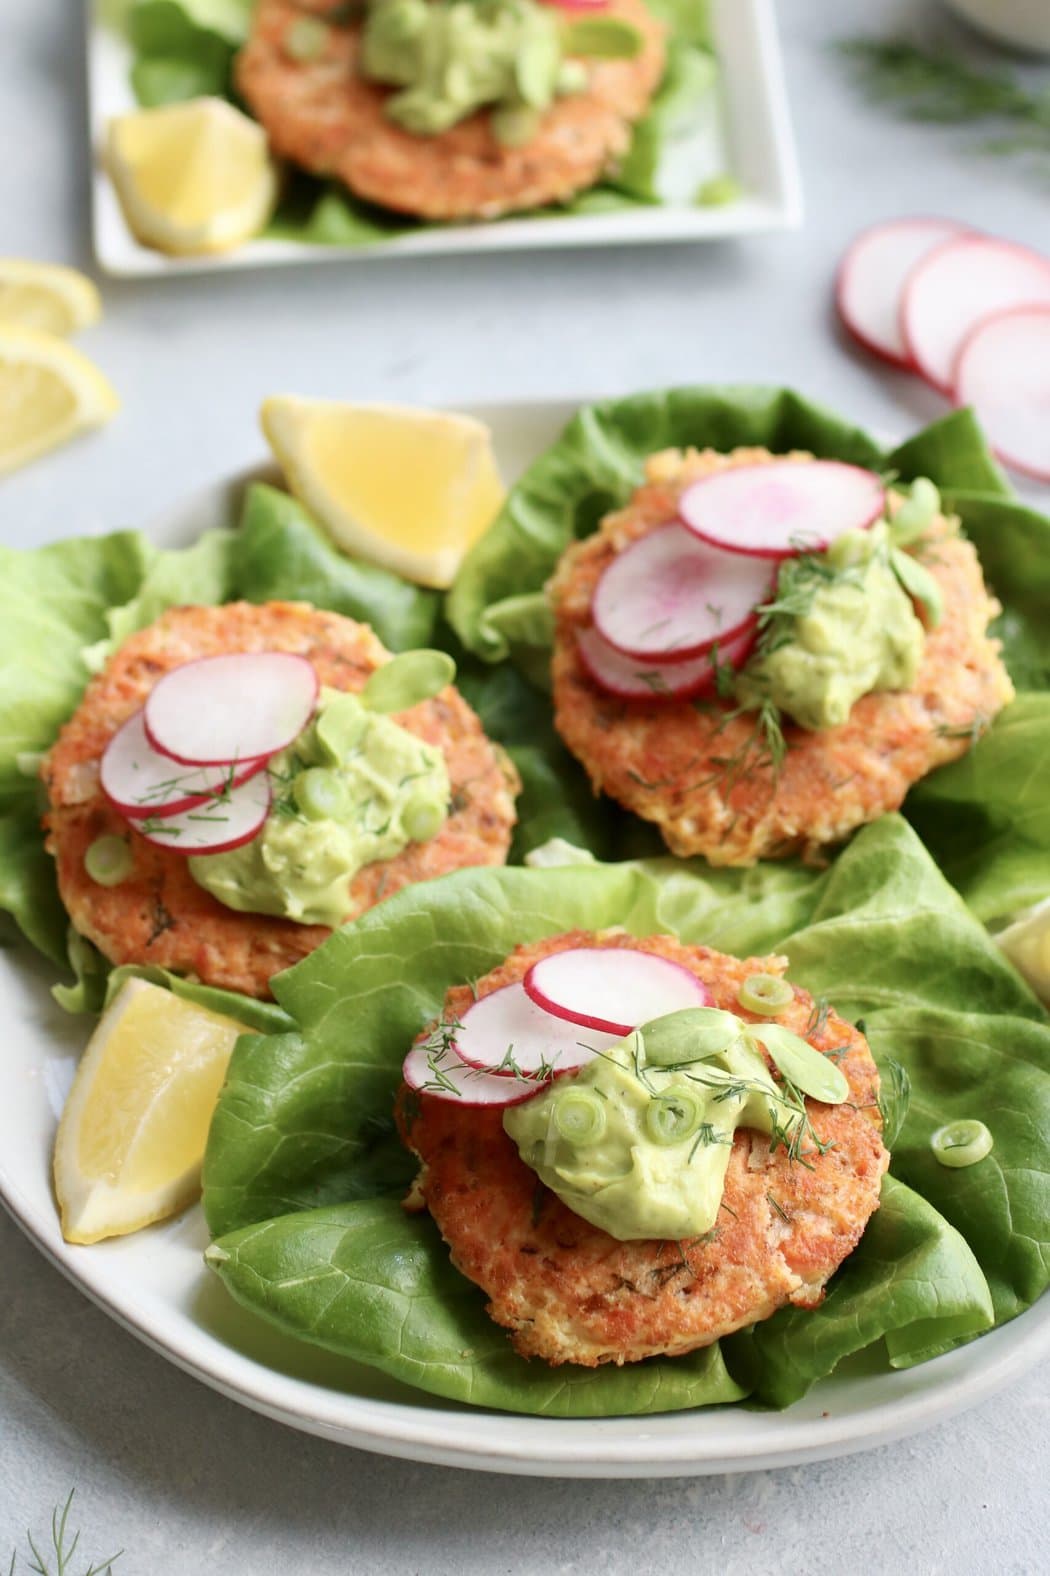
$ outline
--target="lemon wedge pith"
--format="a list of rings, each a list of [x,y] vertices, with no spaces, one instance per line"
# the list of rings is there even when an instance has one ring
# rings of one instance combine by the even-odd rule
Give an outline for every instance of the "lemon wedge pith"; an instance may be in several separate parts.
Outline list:
[[[260,412],[263,430],[292,490],[344,550],[392,570],[420,584],[442,589],[451,584],[466,552],[495,519],[505,495],[487,426],[465,415],[384,404],[356,404],[282,396],[266,399]]]
[[[13,326],[61,336],[75,332],[98,321],[101,315],[101,304],[98,291],[92,281],[76,270],[65,266],[10,258],[0,258],[0,325]]]
[[[174,255],[218,252],[236,246],[261,231],[273,212],[279,183],[263,128],[226,101],[207,97],[118,116],[108,124],[104,159],[128,223],[140,242]]]
[[[103,1015],[85,1051],[60,1120],[54,1151],[54,1178],[65,1240],[85,1244],[127,1233],[178,1212],[196,1197],[209,1124],[233,1046],[246,1026],[142,980],[129,980]]]
[[[30,461],[81,432],[103,425],[119,410],[119,400],[106,378],[85,356],[62,339],[30,329],[0,326],[0,475]]]

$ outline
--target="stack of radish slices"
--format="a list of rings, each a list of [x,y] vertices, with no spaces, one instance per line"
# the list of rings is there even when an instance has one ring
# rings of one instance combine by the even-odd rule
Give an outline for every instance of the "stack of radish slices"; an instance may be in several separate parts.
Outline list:
[[[678,518],[633,542],[610,563],[598,581],[591,603],[592,624],[578,633],[579,658],[594,681],[610,693],[629,699],[688,699],[713,687],[719,666],[739,667],[747,658],[758,632],[758,609],[772,594],[779,563],[802,552],[824,552],[840,534],[872,525],[885,511],[885,492],[880,478],[869,471],[837,461],[796,462],[779,460],[763,464],[735,467],[700,478],[682,491]]]
[[[320,689],[315,669],[306,658],[280,651],[217,656],[189,662],[170,671],[155,685],[146,702],[113,736],[101,760],[100,782],[107,799],[147,841],[190,855],[226,852],[251,840],[262,828],[270,811],[272,794],[266,766],[272,756],[292,743],[312,716]]]
[[[972,405],[996,452],[1007,465],[1050,482],[1050,258],[937,217],[890,221],[865,231],[851,244],[840,267],[837,284],[837,307],[848,330],[867,348],[892,364],[918,373],[957,405]]]
[[[706,986],[683,966],[658,955],[630,948],[575,948],[551,954],[532,965],[521,982],[502,987],[476,1000],[456,1025],[446,1026],[417,1043],[405,1059],[402,1076],[410,1089],[469,1106],[511,1106],[535,1097],[558,1075],[576,1071],[640,1025],[679,1010],[709,1006],[712,1000]]]

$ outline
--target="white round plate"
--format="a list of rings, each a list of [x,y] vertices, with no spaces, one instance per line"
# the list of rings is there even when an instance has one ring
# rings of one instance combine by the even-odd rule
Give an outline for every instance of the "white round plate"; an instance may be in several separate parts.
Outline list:
[[[252,1409],[306,1431],[368,1450],[427,1462],[540,1476],[647,1477],[702,1474],[784,1466],[833,1457],[896,1440],[981,1401],[1050,1355],[1050,1296],[1013,1322],[952,1353],[904,1373],[875,1372],[862,1358],[847,1364],[788,1411],[779,1413],[739,1406],[634,1418],[560,1420],[499,1414],[444,1403],[369,1369],[289,1338],[237,1307],[202,1263],[207,1234],[199,1207],[171,1223],[90,1247],[71,1246],[62,1240],[50,1183],[50,1156],[56,1120],[89,1029],[88,1020],[64,1015],[48,995],[53,971],[25,944],[0,951],[0,1013],[5,1041],[0,1087],[0,1196],[11,1214],[52,1263],[122,1325],[186,1371]],[[547,402],[476,407],[474,413],[492,427],[503,472],[508,481],[554,439],[578,403]],[[206,528],[232,522],[247,475],[204,492],[155,525],[150,536],[164,546],[187,544]]]

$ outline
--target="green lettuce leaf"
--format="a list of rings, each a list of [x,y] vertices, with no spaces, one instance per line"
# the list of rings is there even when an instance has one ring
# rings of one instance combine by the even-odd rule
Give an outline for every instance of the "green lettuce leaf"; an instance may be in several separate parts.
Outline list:
[[[233,574],[237,595],[257,604],[274,599],[303,600],[369,624],[386,646],[395,651],[433,644],[439,605],[438,593],[418,587],[389,571],[342,554],[332,545],[302,506],[289,493],[258,483],[248,488],[234,551]]]
[[[370,1287],[383,1287],[411,1259],[411,1301],[428,1309],[432,1286],[450,1284],[467,1307],[471,1290],[449,1275],[439,1237],[389,1209],[364,1211],[362,1201],[403,1183],[407,1168],[389,1120],[403,1055],[414,1034],[437,1013],[447,988],[493,968],[515,945],[572,928],[621,924],[634,935],[668,931],[739,954],[786,951],[792,978],[865,1026],[879,1057],[896,1057],[912,1079],[912,1099],[883,1209],[820,1310],[779,1315],[759,1334],[723,1348],[733,1376],[773,1404],[786,1404],[852,1352],[881,1340],[899,1366],[1013,1316],[1047,1285],[1050,1100],[1050,1027],[1047,1016],[898,816],[862,830],[833,867],[821,873],[793,863],[732,872],[667,859],[551,870],[469,870],[395,895],[274,982],[278,1003],[296,1023],[295,1033],[240,1042],[213,1123],[204,1169],[206,1214],[219,1248],[211,1262],[241,1302],[309,1339],[323,1286],[334,1295],[323,1319],[322,1344],[369,1362],[356,1330]],[[1000,1159],[983,1173],[933,1172],[927,1137],[937,1120],[978,1109],[992,1126]],[[435,1335],[434,1370],[419,1362],[420,1348],[382,1356],[386,1372],[446,1396],[473,1398],[489,1359],[451,1362],[442,1313]],[[500,1355],[499,1379],[516,1387],[486,1404],[533,1410],[530,1370],[497,1343],[484,1349]],[[592,1412],[616,1411],[619,1401],[596,1390],[587,1403]],[[349,1292],[345,1282],[367,1258],[363,1286]],[[343,1241],[341,1232],[360,1223],[362,1235]],[[334,1276],[332,1256],[348,1253]]]
[[[684,1357],[597,1371],[524,1362],[509,1346],[505,1334],[488,1317],[474,1287],[455,1271],[429,1217],[406,1217],[395,1201],[380,1199],[331,1207],[268,1221],[233,1234],[208,1250],[206,1257],[235,1296],[285,1330],[444,1397],[494,1409],[530,1412],[551,1418],[643,1414],[731,1402],[745,1393],[729,1376],[717,1346]]]
[[[647,115],[634,127],[631,146],[613,174],[572,201],[538,210],[530,217],[550,220],[569,214],[618,211],[660,201],[662,167],[680,130],[705,112],[719,74],[712,52],[706,0],[650,0],[650,8],[669,25],[667,73]],[[236,100],[232,79],[235,51],[248,35],[253,0],[136,0],[118,20],[132,48],[131,85],[140,104],[154,107],[207,94]],[[345,187],[299,173],[289,185],[266,232],[269,238],[333,246],[370,246],[427,226],[353,197]],[[695,185],[699,185],[704,156],[700,149]]]

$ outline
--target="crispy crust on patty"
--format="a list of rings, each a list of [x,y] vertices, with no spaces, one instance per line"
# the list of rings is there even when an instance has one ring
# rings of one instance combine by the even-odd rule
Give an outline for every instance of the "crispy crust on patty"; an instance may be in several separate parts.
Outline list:
[[[813,1129],[830,1148],[800,1164],[757,1133],[738,1128],[729,1164],[718,1225],[708,1236],[684,1241],[619,1241],[570,1211],[521,1160],[497,1109],[459,1107],[452,1101],[401,1092],[397,1116],[404,1140],[423,1162],[417,1188],[449,1248],[454,1265],[487,1293],[491,1317],[511,1330],[513,1344],[522,1355],[590,1366],[686,1353],[771,1314],[781,1305],[818,1306],[827,1279],[857,1244],[878,1203],[881,1177],[890,1159],[881,1141],[877,1071],[863,1035],[832,1012],[816,1028],[812,997],[796,987],[794,1003],[776,1019],[821,1051],[835,1050],[850,1085],[850,1103],[834,1107],[806,1100]],[[784,973],[784,957],[740,960],[704,947],[687,947],[664,935],[640,940],[620,932],[574,932],[518,949],[476,986],[481,995],[520,979],[537,958],[574,946],[638,947],[681,963],[707,984],[717,1005],[755,1022],[737,1003],[738,986],[754,971]],[[450,1021],[470,1005],[472,989],[458,987],[446,997],[444,1017]]]
[[[232,652],[272,650],[300,653],[312,662],[323,685],[357,692],[390,654],[367,626],[304,603],[273,602],[259,606],[241,602],[217,607],[190,606],[169,610],[153,625],[129,638],[90,686],[41,767],[50,807],[45,819],[48,850],[55,856],[60,894],[75,926],[113,963],[154,964],[253,996],[268,997],[270,977],[313,951],[330,933],[329,928],[228,909],[192,880],[185,857],[130,832],[134,865],[131,875],[115,887],[98,886],[84,871],[84,854],[95,838],[106,834],[129,835],[129,824],[106,800],[99,785],[99,761],[112,735],[143,702],[162,674],[194,658]],[[352,917],[405,886],[466,866],[504,863],[515,819],[516,773],[487,738],[472,710],[451,686],[432,699],[396,716],[401,725],[444,753],[452,790],[452,812],[437,836],[360,870],[351,887]]]
[[[1013,687],[987,626],[1001,609],[985,587],[975,548],[958,535],[957,523],[940,515],[920,545],[923,561],[943,590],[945,610],[941,625],[927,632],[922,664],[911,690],[867,694],[856,703],[845,725],[815,732],[789,725],[784,730],[789,749],[777,773],[756,743],[754,715],[730,717],[732,702],[624,701],[605,692],[590,677],[578,656],[577,632],[591,623],[590,603],[600,575],[623,547],[676,517],[678,496],[687,483],[709,472],[773,460],[765,449],[736,449],[732,453],[667,451],[650,459],[646,479],[627,507],[606,517],[597,533],[566,550],[548,587],[557,619],[552,671],[556,729],[587,770],[594,788],[658,826],[671,851],[680,856],[703,854],[712,864],[741,866],[797,852],[810,856],[901,804],[910,786],[932,769],[965,754],[972,740],[1013,697]],[[722,763],[742,756],[747,769],[737,777]],[[806,464],[813,456],[794,452],[786,458]]]
[[[236,87],[266,131],[274,152],[318,175],[336,177],[358,195],[385,207],[433,220],[485,219],[566,200],[594,183],[629,148],[632,123],[643,115],[661,78],[665,59],[663,27],[640,0],[610,0],[605,13],[632,23],[644,35],[645,48],[635,61],[588,61],[589,84],[585,92],[558,100],[544,115],[538,134],[522,147],[508,149],[495,138],[488,111],[481,111],[441,134],[427,137],[413,135],[383,114],[383,105],[391,90],[364,78],[357,69],[362,24],[330,25],[327,46],[316,60],[297,62],[284,48],[288,30],[307,12],[324,18],[335,9],[331,0],[260,0],[254,13],[251,36],[236,60]]]

